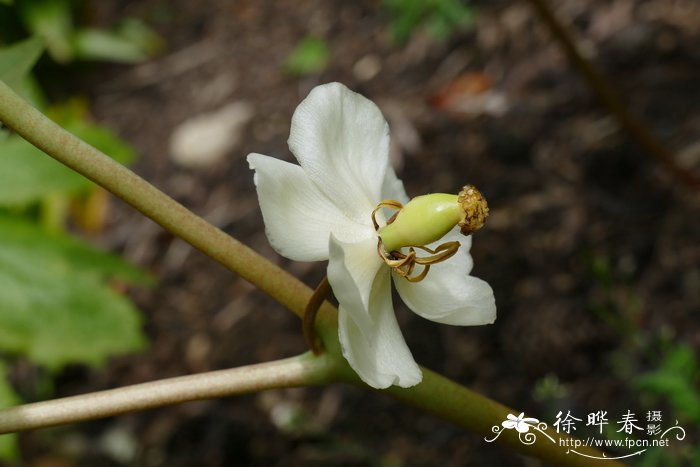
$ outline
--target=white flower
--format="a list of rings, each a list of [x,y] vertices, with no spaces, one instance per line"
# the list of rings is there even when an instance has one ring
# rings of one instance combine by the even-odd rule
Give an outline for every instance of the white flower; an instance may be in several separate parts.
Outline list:
[[[378,235],[373,226],[371,213],[382,200],[393,199],[405,203],[408,199],[402,184],[388,162],[389,136],[388,125],[376,105],[337,82],[316,87],[297,108],[292,118],[289,145],[300,166],[259,154],[249,154],[248,161],[255,174],[255,181],[268,239],[277,252],[290,259],[300,261],[328,260],[328,278],[339,305],[339,337],[344,356],[363,381],[374,388],[385,388],[395,384],[406,388],[421,382],[422,373],[412,356],[397,324],[391,297],[391,275],[400,296],[414,312],[432,321],[455,325],[480,325],[494,322],[496,314],[493,292],[487,283],[470,275],[472,260],[469,252],[472,238],[461,235],[457,226],[431,248],[446,240],[459,241],[462,247],[448,260],[432,266],[426,279],[413,283],[391,271],[377,252]],[[377,220],[384,222],[380,212]]]
[[[511,414],[507,414],[507,420],[502,422],[502,426],[507,429],[516,429],[520,433],[527,433],[531,427],[535,424],[539,423],[539,420],[535,418],[525,418],[524,413],[520,413],[520,415],[516,417],[515,415]]]

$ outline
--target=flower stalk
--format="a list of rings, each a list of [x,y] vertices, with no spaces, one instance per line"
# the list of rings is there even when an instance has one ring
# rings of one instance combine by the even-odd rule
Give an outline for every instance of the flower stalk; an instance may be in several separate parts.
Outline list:
[[[6,409],[0,411],[0,434],[36,429],[89,420],[197,400],[225,397],[270,389],[320,385],[334,380],[334,359],[327,357],[313,357],[309,353],[290,358],[236,368],[165,379],[82,395],[23,405]]]
[[[520,413],[464,387],[438,374],[423,368],[423,382],[419,385],[407,389],[392,387],[383,391],[393,398],[423,410],[485,437],[491,437],[493,426],[507,419],[508,414]],[[551,442],[543,436],[531,445],[524,444],[519,438],[517,430],[505,430],[497,441],[519,453],[538,458],[548,465],[579,467],[601,466],[612,467],[623,467],[622,463],[609,459],[602,459],[605,455],[597,449],[582,446],[576,450],[581,454],[571,453],[565,446],[573,446],[573,438],[563,433],[557,433],[552,427],[543,431],[556,442]]]

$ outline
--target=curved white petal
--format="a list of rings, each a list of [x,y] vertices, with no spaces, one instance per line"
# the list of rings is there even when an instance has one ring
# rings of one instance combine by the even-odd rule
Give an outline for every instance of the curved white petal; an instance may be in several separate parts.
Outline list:
[[[496,320],[496,311],[495,300],[492,289],[484,280],[471,276],[453,276],[448,272],[438,273],[439,265],[432,267],[426,279],[417,283],[412,283],[396,275],[395,284],[401,297],[411,310],[429,320],[445,324],[464,326],[490,324]]]
[[[339,337],[344,357],[364,382],[375,388],[382,389],[394,385],[409,387],[416,385],[422,380],[422,373],[406,344],[397,323],[391,300],[390,273],[387,268],[380,268],[372,285],[368,310],[358,309],[358,303],[348,303],[340,302],[339,311]]]
[[[454,274],[469,275],[473,267],[473,260],[470,253],[472,242],[472,235],[466,236],[461,233],[458,225],[439,240],[427,246],[433,249],[437,248],[440,244],[451,241],[456,241],[460,243],[460,247],[456,254],[443,263],[437,264],[448,266]],[[431,268],[431,274],[434,268]]]
[[[425,279],[416,283],[412,283],[397,275],[394,282],[401,297],[411,310],[429,320],[445,324],[458,325],[478,325],[494,323],[496,316],[495,300],[492,289],[485,281],[469,275],[472,267],[472,259],[468,252],[471,241],[470,237],[463,237],[456,228],[430,247],[434,247],[445,241],[458,240],[463,244],[453,257],[443,262],[432,265]]]
[[[409,199],[408,195],[407,195],[402,181],[397,176],[392,166],[388,165],[382,187],[382,200],[386,199],[390,199],[398,201],[404,204],[408,203]]]
[[[350,212],[353,220],[362,223],[371,223],[369,215],[381,198],[381,190],[388,162],[389,135],[388,124],[375,104],[339,83],[332,83],[315,87],[299,105],[292,118],[289,142],[290,148],[311,181],[332,201],[346,212]]]
[[[369,316],[368,310],[372,285],[379,270],[384,264],[377,252],[377,244],[378,240],[376,234],[369,238],[353,243],[343,242],[334,235],[330,235],[329,248],[328,280],[339,303],[357,310],[364,310],[364,315]],[[361,316],[356,319],[365,319]]]
[[[312,184],[300,166],[259,154],[250,154],[247,159],[251,169],[256,170],[254,179],[269,241],[275,250],[283,256],[293,260],[302,261],[326,260],[329,256],[328,243],[331,232],[335,233],[339,239],[349,242],[367,238],[375,234],[372,227],[352,221],[333,203]]]

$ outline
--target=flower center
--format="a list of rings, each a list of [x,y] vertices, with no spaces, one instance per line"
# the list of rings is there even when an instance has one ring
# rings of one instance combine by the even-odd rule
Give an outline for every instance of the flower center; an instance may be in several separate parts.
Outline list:
[[[405,205],[395,200],[385,200],[379,203],[371,215],[374,227],[378,235],[378,253],[385,263],[399,275],[412,282],[419,282],[426,277],[431,265],[447,260],[456,253],[460,245],[458,241],[445,242],[433,249],[425,246],[440,239],[458,224],[462,234],[468,235],[482,227],[489,212],[488,206],[484,197],[474,186],[466,185],[458,195],[453,195],[440,193],[418,196]],[[384,227],[380,227],[376,217],[378,211],[383,208],[389,208],[398,210],[389,219]],[[417,250],[427,252],[429,256],[418,256]],[[419,273],[416,269],[417,265],[422,267]]]

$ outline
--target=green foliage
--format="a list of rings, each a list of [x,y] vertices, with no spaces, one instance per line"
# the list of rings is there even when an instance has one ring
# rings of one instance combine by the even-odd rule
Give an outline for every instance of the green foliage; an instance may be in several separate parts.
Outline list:
[[[0,408],[4,407],[8,407],[19,403],[20,399],[7,381],[6,376],[6,368],[2,361],[0,361]],[[7,435],[0,435],[0,459],[16,459],[18,454],[17,445],[16,440],[17,436],[13,434]]]
[[[11,46],[0,49],[0,79],[16,91],[21,91],[21,85],[24,80],[40,56],[43,51],[43,45],[41,40],[37,38],[30,38],[20,42],[16,43]]]
[[[116,278],[132,282],[146,282],[148,277],[115,256],[92,249],[67,236],[45,232],[35,225],[13,216],[0,216],[0,350],[26,355],[36,362],[55,370],[70,362],[101,364],[109,354],[138,350],[145,343],[140,330],[140,319],[137,311],[126,298],[105,283],[105,279]]]
[[[59,62],[68,62],[72,57],[72,50],[69,40],[69,35],[73,29],[70,0],[17,0],[16,7],[21,19],[31,35],[34,35],[43,39],[52,58]]]
[[[658,368],[635,378],[635,386],[640,389],[667,398],[676,413],[695,423],[700,424],[700,392],[697,388],[700,376],[700,368],[694,351],[691,347],[684,345],[677,345],[670,348]]]
[[[57,194],[76,195],[83,193],[94,185],[88,180],[49,157],[19,136],[11,135],[0,141],[0,207],[24,207],[40,201],[45,197]],[[91,123],[83,116],[84,110],[78,101],[72,101],[65,105],[49,109],[48,113],[57,122],[80,138],[124,164],[133,160],[135,156],[134,150],[106,128]]]
[[[416,29],[423,29],[435,39],[444,40],[456,31],[470,26],[473,21],[473,14],[471,9],[459,0],[384,0],[383,4],[388,10],[391,16],[390,26],[395,40],[401,43],[406,41]]]
[[[129,283],[150,284],[149,276],[114,255],[98,251],[59,232],[49,232],[38,225],[50,218],[57,218],[51,223],[59,228],[65,223],[66,207],[72,198],[86,194],[95,188],[91,182],[52,159],[21,138],[0,129],[0,355],[26,357],[54,371],[69,363],[102,364],[109,355],[138,350],[145,344],[139,311],[115,286]],[[46,111],[53,120],[87,142],[123,163],[131,162],[135,156],[134,150],[109,130],[90,121],[86,105],[77,99],[64,104],[50,107]],[[0,78],[41,108],[45,107],[43,93],[29,73],[43,51],[43,40],[31,38],[0,49]],[[17,404],[19,400],[6,378],[4,362],[0,358],[0,407]],[[0,436],[0,459],[16,459],[18,451],[15,435]],[[42,20],[36,24],[47,34],[58,34],[63,30]],[[59,1],[39,1],[35,7],[50,5],[56,15]],[[25,1],[22,8],[32,8]]]
[[[76,30],[72,38],[72,44],[76,57],[85,60],[100,60],[124,63],[133,63],[143,61],[157,52],[162,46],[162,39],[142,22],[134,19],[127,19],[121,23],[112,31],[90,28]]]
[[[54,193],[75,193],[86,188],[89,182],[54,160],[46,157],[42,152],[18,136],[10,136],[0,143],[0,206],[10,207],[15,206],[24,207]]]
[[[330,52],[325,42],[321,39],[313,37],[306,37],[299,42],[287,59],[285,63],[285,67],[288,72],[294,75],[307,75],[319,73],[325,69],[330,60]]]
[[[7,29],[18,30],[23,28],[23,34],[41,38],[46,45],[49,54],[56,62],[67,63],[76,59],[113,61],[123,63],[132,63],[144,60],[162,48],[163,41],[156,33],[142,22],[135,19],[127,19],[115,27],[108,30],[82,26],[77,19],[84,2],[73,0],[17,0],[4,9],[9,13],[1,13],[5,16],[3,23]],[[19,38],[15,32],[14,38]]]

